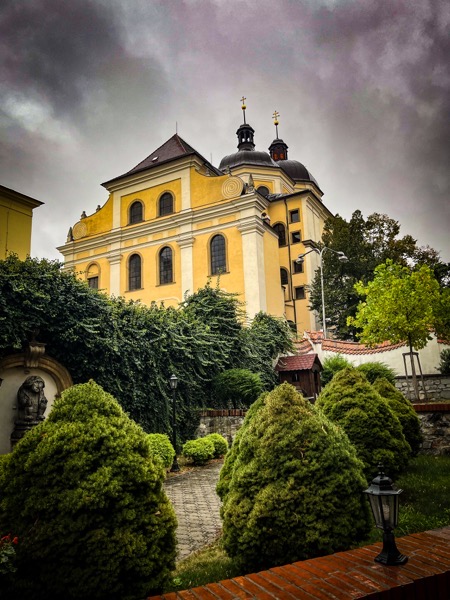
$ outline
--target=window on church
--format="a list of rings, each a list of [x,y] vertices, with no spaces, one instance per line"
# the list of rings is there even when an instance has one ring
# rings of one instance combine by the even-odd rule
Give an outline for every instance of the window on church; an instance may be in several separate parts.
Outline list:
[[[289,282],[288,273],[287,269],[283,268],[280,268],[280,273],[281,285],[288,285]]]
[[[273,227],[273,228],[277,234],[279,239],[279,247],[285,246],[286,244],[286,230],[284,224],[280,223],[276,223]]]
[[[171,283],[173,282],[173,260],[172,249],[169,247],[165,247],[160,251],[159,258],[159,281],[161,285]]]
[[[97,289],[99,288],[99,280],[100,270],[98,265],[96,264],[91,264],[88,268],[87,270],[86,277],[88,285],[90,288]]]
[[[290,217],[290,221],[291,223],[295,223],[300,221],[300,218],[299,209],[297,209],[289,211]]]
[[[301,287],[297,287],[294,289],[295,297],[296,300],[303,299],[305,299],[305,287],[303,286],[299,286]]]
[[[299,231],[295,231],[297,232],[291,232],[291,243],[294,244],[299,243],[301,240],[301,232]]]
[[[98,276],[94,276],[92,277],[88,277],[88,286],[93,289],[98,289],[99,285],[99,280]]]
[[[211,274],[213,275],[221,273],[226,272],[226,253],[225,238],[220,234],[215,236],[211,239],[210,246],[211,270]]]
[[[131,204],[129,212],[129,224],[134,224],[143,221],[143,206],[141,202],[140,201],[136,201]]]
[[[266,197],[269,195],[270,191],[267,187],[262,185],[257,188],[257,190],[262,196]]]
[[[304,269],[303,268],[303,263],[298,263],[294,260],[292,264],[293,264],[293,272],[296,273],[303,273]]]
[[[158,212],[159,216],[163,216],[171,214],[174,212],[174,208],[173,197],[171,193],[165,192],[159,200],[159,210]]]
[[[137,254],[133,254],[129,259],[129,265],[128,263],[129,271],[129,283],[128,287],[129,291],[141,289],[141,257]]]

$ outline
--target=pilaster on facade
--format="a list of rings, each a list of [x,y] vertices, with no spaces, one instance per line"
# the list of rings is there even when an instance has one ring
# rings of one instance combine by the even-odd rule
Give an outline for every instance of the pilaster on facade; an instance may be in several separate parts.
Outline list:
[[[107,256],[110,266],[110,280],[109,293],[112,295],[119,296],[121,293],[120,284],[120,280],[122,255],[120,249],[116,249],[109,252]]]
[[[253,318],[258,312],[267,310],[267,300],[265,274],[264,251],[264,244],[263,237],[265,228],[260,217],[253,215],[240,220],[237,228],[240,232],[242,236],[242,245],[245,297],[249,319]]]
[[[177,243],[181,250],[181,275],[182,297],[184,297],[186,293],[192,292],[194,285],[193,251],[193,246],[195,239],[192,233],[186,233],[178,236]]]

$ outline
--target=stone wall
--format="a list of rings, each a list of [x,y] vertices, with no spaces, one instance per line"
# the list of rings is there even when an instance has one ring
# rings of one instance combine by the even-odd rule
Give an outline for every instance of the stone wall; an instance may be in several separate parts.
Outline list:
[[[197,438],[206,436],[211,433],[218,433],[224,436],[227,440],[229,444],[231,444],[236,433],[243,423],[246,411],[237,409],[233,409],[229,410],[206,410],[201,412],[200,419],[200,423],[196,433]]]
[[[423,375],[423,383],[420,376],[418,377],[419,393],[419,400],[425,400],[424,385],[428,401],[435,401],[450,400],[450,377],[442,375]],[[400,376],[396,378],[395,385],[405,396],[411,400],[415,399],[412,388],[412,382],[410,378],[407,381],[405,376]]]
[[[436,455],[450,455],[450,403],[444,404],[439,404],[433,403],[431,404],[415,404],[414,407],[420,420],[421,429],[424,439],[420,453]]]

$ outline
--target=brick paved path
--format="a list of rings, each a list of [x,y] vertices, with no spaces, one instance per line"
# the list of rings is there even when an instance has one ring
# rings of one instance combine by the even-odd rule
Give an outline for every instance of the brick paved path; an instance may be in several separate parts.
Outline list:
[[[192,470],[185,473],[167,478],[164,485],[166,492],[174,507],[178,521],[177,535],[178,547],[178,560],[182,560],[193,552],[214,541],[220,533],[222,528],[219,512],[221,502],[215,491],[217,481],[223,462],[219,461]]]

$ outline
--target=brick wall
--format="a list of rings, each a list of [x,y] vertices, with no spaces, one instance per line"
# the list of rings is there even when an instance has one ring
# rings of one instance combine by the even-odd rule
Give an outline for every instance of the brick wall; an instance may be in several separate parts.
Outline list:
[[[441,455],[450,455],[450,403],[424,403],[413,405],[420,419],[421,430],[424,440],[420,452],[424,454]]]
[[[148,600],[227,600],[246,598],[273,600],[297,599],[302,600],[354,600],[366,598],[372,600],[450,600],[450,527],[402,537],[396,539],[399,550],[410,558],[405,566],[387,567],[374,562],[375,556],[380,552],[381,543],[349,551],[300,562],[199,587],[155,597]]]

